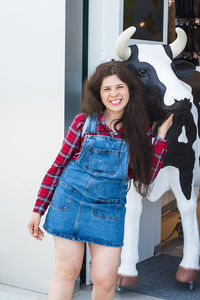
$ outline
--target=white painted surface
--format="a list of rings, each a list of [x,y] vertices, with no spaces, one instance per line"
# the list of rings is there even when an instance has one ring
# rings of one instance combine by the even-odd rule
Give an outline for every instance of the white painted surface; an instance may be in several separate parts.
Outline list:
[[[185,126],[183,126],[182,129],[182,131],[178,138],[178,142],[181,143],[181,142],[184,143],[188,143],[188,141],[186,133]]]
[[[117,59],[115,52],[115,43],[117,38],[119,34],[122,29],[120,26],[121,12],[121,0],[89,0],[89,34],[88,57],[88,63],[89,75],[95,70],[96,66],[103,62],[111,60],[113,58]]]
[[[1,129],[0,133],[1,143],[1,194],[0,199],[1,207],[0,230],[1,239],[0,252],[0,282],[44,292],[47,291],[53,268],[53,244],[51,238],[46,236],[44,242],[37,242],[29,236],[27,226],[42,178],[47,170],[51,165],[61,145],[64,133],[64,58],[65,36],[65,1],[47,0],[5,0],[0,2],[0,34],[1,38],[0,55],[0,117]]]

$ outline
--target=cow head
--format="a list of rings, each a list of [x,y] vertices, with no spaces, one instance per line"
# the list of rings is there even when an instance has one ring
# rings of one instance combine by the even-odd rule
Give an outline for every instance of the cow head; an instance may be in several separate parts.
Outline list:
[[[137,29],[134,27],[128,27],[118,38],[116,44],[116,53],[126,64],[136,76],[142,85],[144,92],[145,105],[146,105],[149,117],[151,121],[155,121],[163,119],[170,113],[182,113],[190,110],[192,98],[191,87],[179,79],[176,75],[176,72],[181,78],[192,73],[195,67],[191,64],[186,62],[181,62],[173,63],[172,60],[180,54],[185,47],[187,41],[187,37],[184,31],[180,28],[176,28],[177,38],[171,45],[159,45],[139,44],[128,47],[128,41]]]

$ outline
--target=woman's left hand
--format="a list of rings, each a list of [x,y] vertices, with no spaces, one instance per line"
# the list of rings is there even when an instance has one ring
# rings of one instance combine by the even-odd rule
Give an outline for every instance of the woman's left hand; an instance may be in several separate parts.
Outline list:
[[[164,120],[162,124],[158,129],[158,137],[163,138],[161,139],[165,139],[165,137],[167,133],[167,132],[172,125],[173,123],[173,114],[171,114],[165,121]]]

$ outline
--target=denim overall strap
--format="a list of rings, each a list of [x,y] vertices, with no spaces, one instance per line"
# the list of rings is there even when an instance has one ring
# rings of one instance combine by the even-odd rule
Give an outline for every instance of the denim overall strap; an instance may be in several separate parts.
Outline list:
[[[90,124],[91,116],[87,116],[87,117],[83,126],[82,130],[81,139],[83,137],[86,132],[88,128],[89,122]]]
[[[90,120],[87,131],[89,133],[95,133],[96,131],[96,127],[98,119],[98,115],[99,114],[95,113],[91,116],[90,115]]]
[[[83,126],[81,137],[83,137],[86,132],[93,133],[95,132],[96,128],[96,124],[98,119],[98,115],[96,114],[91,115],[93,116],[89,115],[88,115]]]

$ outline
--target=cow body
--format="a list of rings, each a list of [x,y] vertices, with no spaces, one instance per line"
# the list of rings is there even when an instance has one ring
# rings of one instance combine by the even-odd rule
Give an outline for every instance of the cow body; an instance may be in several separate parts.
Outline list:
[[[130,52],[128,59],[125,62],[138,79],[143,87],[145,104],[147,109],[150,121],[156,121],[164,119],[170,113],[174,113],[173,124],[168,132],[166,137],[168,141],[168,150],[164,159],[164,164],[150,188],[148,199],[153,202],[158,200],[166,191],[172,190],[176,198],[181,218],[184,236],[184,242],[183,257],[176,275],[177,280],[183,282],[191,282],[198,279],[199,263],[199,233],[196,213],[197,201],[200,179],[200,149],[199,126],[199,103],[198,99],[193,99],[192,90],[190,86],[183,81],[177,78],[176,73],[172,68],[172,53],[169,46],[155,45],[140,45],[129,46]],[[142,197],[133,189],[131,200],[129,196],[126,207],[125,230],[124,245],[121,256],[121,264],[119,268],[118,273],[124,277],[128,276],[137,277],[136,263],[138,262],[139,223],[142,210]],[[178,75],[181,73],[179,68]]]

